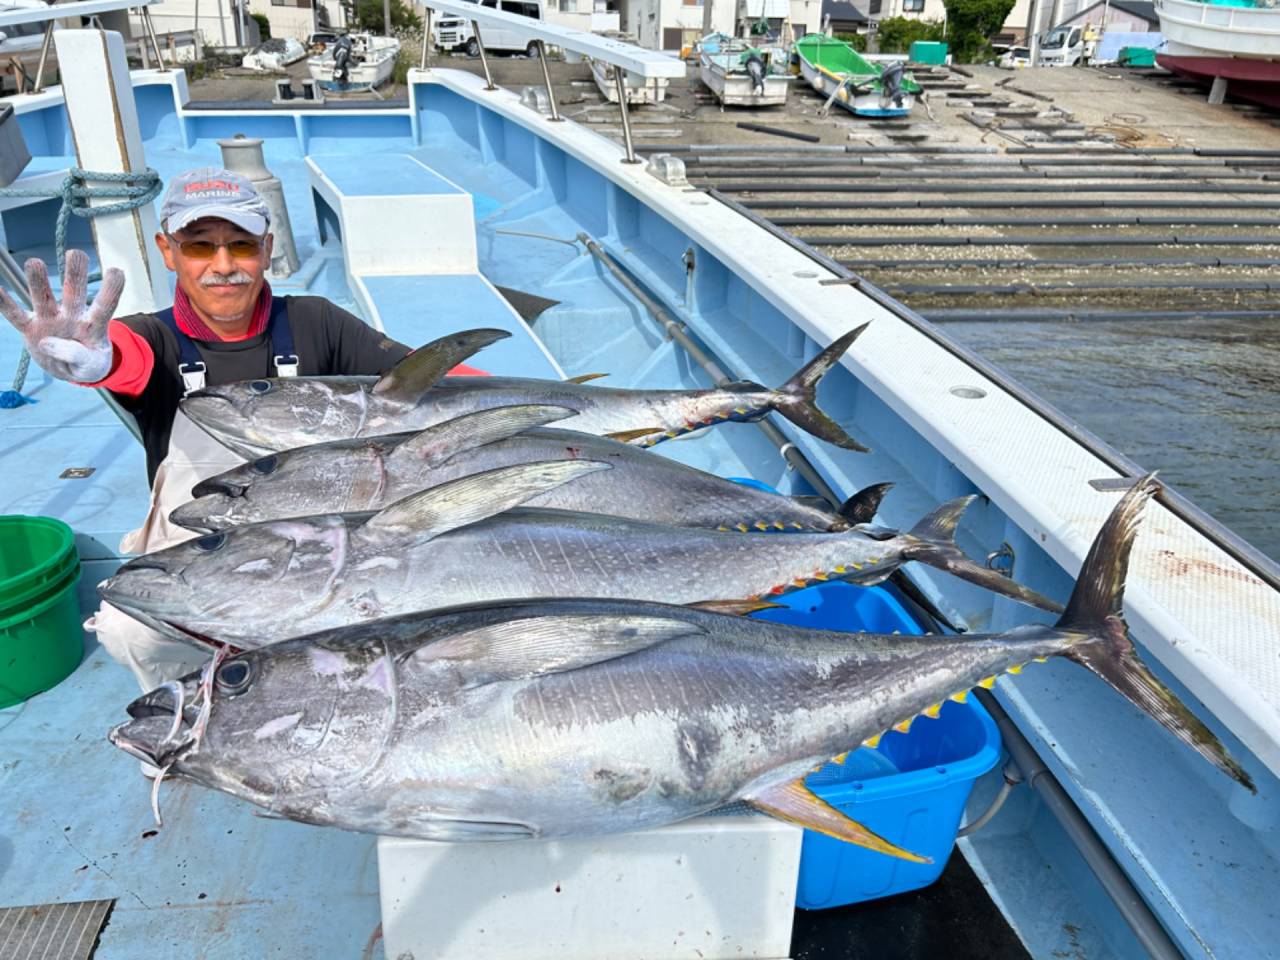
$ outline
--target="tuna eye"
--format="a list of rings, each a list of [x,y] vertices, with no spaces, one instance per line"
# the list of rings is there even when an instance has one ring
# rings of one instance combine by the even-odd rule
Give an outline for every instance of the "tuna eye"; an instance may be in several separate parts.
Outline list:
[[[252,673],[249,663],[242,660],[234,660],[224,663],[219,667],[215,678],[220,693],[227,696],[235,696],[246,691],[250,684]]]
[[[266,380],[254,380],[249,385],[251,390],[257,394],[267,394],[272,388],[272,384]]]
[[[261,458],[253,462],[252,466],[255,471],[262,475],[270,475],[275,471],[278,460],[277,456],[273,455],[267,457]]]
[[[210,552],[218,550],[226,542],[227,536],[225,532],[222,532],[202,537],[196,540],[195,544],[198,549],[205,552]]]

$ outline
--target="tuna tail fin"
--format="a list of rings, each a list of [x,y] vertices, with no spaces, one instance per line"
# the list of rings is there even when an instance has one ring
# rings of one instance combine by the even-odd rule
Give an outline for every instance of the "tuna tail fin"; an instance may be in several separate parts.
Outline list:
[[[840,447],[861,452],[869,452],[869,449],[850,437],[843,428],[816,405],[816,385],[837,363],[850,346],[865,330],[869,324],[863,324],[833,342],[800,370],[776,391],[772,408],[809,434]]]
[[[1199,720],[1181,700],[1143,664],[1130,637],[1121,611],[1130,555],[1143,508],[1159,488],[1153,473],[1138,480],[1117,504],[1096,537],[1083,564],[1074,590],[1056,629],[1065,633],[1083,635],[1083,639],[1062,654],[1089,670],[1224,773],[1256,793],[1252,779],[1203,722]]]
[[[874,518],[885,495],[895,485],[891,482],[884,482],[865,487],[846,500],[838,509],[838,514],[851,525],[870,523]]]
[[[954,539],[958,523],[965,510],[975,498],[971,495],[948,501],[934,510],[903,536],[908,542],[904,552],[905,559],[919,561],[1000,594],[1052,612],[1061,612],[1064,608],[1056,602],[969,558],[957,546]]]

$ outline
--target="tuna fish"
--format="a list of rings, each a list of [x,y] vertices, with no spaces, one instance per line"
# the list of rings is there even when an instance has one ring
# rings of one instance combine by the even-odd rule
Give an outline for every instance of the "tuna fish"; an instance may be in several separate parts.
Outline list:
[[[1141,663],[1121,615],[1124,580],[1139,513],[1154,487],[1144,480],[1122,498],[1089,553],[1065,613],[1055,625],[1028,626],[997,635],[907,637],[829,633],[649,602],[575,599],[503,601],[363,624],[237,654],[135,700],[109,738],[117,747],[172,774],[241,798],[278,817],[359,831],[444,841],[486,841],[607,834],[669,824],[742,799],[767,813],[894,856],[922,860],[837,812],[804,787],[807,772],[890,729],[931,722],[944,702],[1042,657],[1063,656],[1085,666],[1225,773],[1252,790],[1250,777],[1209,730]]]
[[[254,524],[203,536],[128,562],[99,588],[102,598],[138,619],[170,632],[222,640],[247,649],[311,632],[414,611],[513,597],[597,596],[683,603],[741,599],[778,593],[830,578],[877,584],[906,562],[916,559],[1021,601],[1059,611],[1058,604],[967,558],[954,544],[954,530],[971,496],[944,503],[909,532],[856,528],[837,533],[748,534],[652,523],[594,514],[514,506],[572,479],[610,468],[605,462],[564,460],[499,468],[434,487],[374,513],[338,514]]]
[[[413,493],[497,467],[572,457],[609,463],[611,469],[587,475],[528,500],[530,506],[600,513],[685,526],[703,526],[722,529],[836,531],[871,521],[889,484],[878,484],[859,492],[836,511],[817,498],[791,498],[730,481],[621,442],[575,431],[537,427],[573,416],[575,411],[556,406],[528,405],[481,410],[418,432],[329,442],[268,455],[202,482],[192,490],[196,499],[172,511],[170,521],[193,530],[210,532],[259,521],[334,513],[379,510]]]
[[[615,389],[575,382],[503,377],[447,377],[444,373],[482,347],[509,334],[488,330],[465,331],[418,349],[381,378],[349,376],[264,379],[213,386],[191,393],[181,404],[184,413],[223,444],[248,459],[320,442],[417,430],[478,410],[509,405],[552,404],[578,411],[565,425],[595,435],[618,434],[644,447],[720,422],[758,420],[774,410],[811,434],[846,449],[866,451],[816,405],[816,386],[865,328],[865,324],[834,341],[776,391],[745,381],[707,390],[643,390]]]

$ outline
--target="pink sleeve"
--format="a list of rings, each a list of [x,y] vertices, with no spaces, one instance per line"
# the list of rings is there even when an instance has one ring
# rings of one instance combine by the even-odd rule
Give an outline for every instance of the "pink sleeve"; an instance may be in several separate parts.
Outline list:
[[[447,373],[451,376],[492,376],[486,371],[471,367],[465,364],[458,364]]]
[[[108,335],[113,347],[113,365],[110,373],[100,381],[81,385],[107,389],[122,396],[137,397],[141,395],[149,381],[155,362],[154,352],[147,340],[119,321],[113,319],[108,326]]]

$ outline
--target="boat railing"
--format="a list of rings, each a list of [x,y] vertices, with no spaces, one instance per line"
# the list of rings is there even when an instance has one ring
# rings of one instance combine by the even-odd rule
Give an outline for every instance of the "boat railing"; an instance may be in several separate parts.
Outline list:
[[[1161,0],[1156,4],[1157,10],[1183,23],[1191,23],[1210,28],[1231,31],[1261,32],[1274,35],[1280,43],[1280,32],[1274,24],[1280,17],[1280,8],[1274,7],[1222,5],[1205,2],[1201,0]]]
[[[139,10],[145,36],[144,40],[151,45],[158,66],[164,63],[154,25],[148,8],[152,4],[162,0],[74,0],[64,3],[52,3],[45,7],[8,9],[0,13],[0,31],[7,27],[44,22],[45,29],[32,93],[39,93],[42,89],[56,22],[71,17],[82,17],[94,20],[102,14],[127,10]]]
[[[483,41],[482,28],[508,29],[528,37],[537,50],[549,104],[549,121],[561,121],[555,101],[546,60],[546,47],[548,43],[567,51],[609,64],[619,100],[626,154],[624,162],[636,163],[625,88],[626,74],[638,75],[647,82],[652,79],[677,79],[685,76],[685,63],[677,58],[614,38],[602,36],[486,7],[467,0],[427,0],[421,68],[429,69],[431,19],[433,10],[459,17],[470,22],[479,51],[487,91],[495,90]]]

